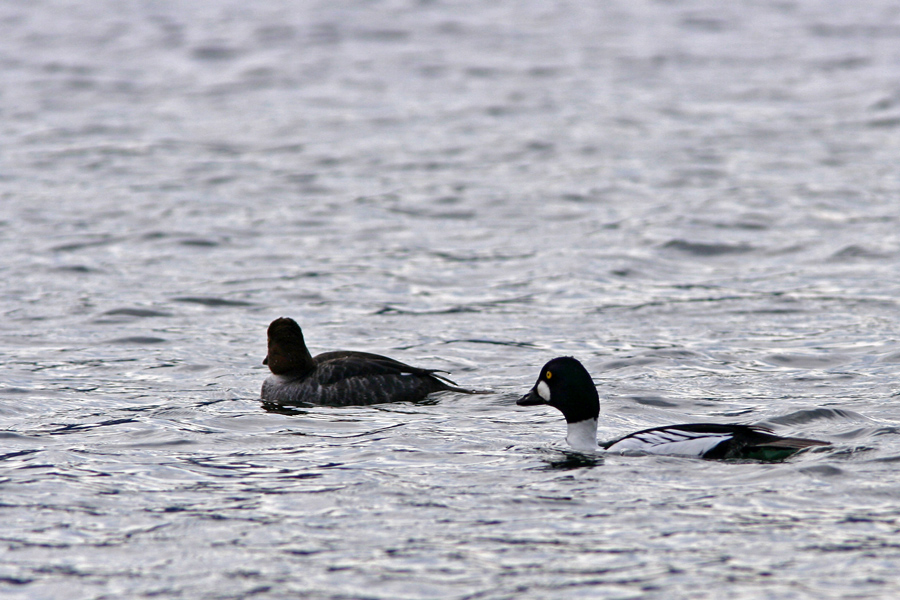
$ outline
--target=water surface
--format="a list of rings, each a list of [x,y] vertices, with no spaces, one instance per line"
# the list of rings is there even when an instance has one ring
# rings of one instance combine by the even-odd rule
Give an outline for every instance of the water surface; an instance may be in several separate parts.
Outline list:
[[[726,7],[705,1],[615,3],[537,2],[74,2],[50,0],[0,5],[0,128],[0,298],[0,514],[3,522],[0,590],[9,598],[721,598],[895,598],[900,592],[900,439],[898,399],[900,265],[899,150],[900,15],[891,3],[761,2]],[[760,423],[781,433],[829,440],[834,446],[776,464],[711,462],[667,457],[584,457],[566,452],[562,417],[551,409],[514,406],[548,358],[575,354],[593,373],[602,397],[601,436],[606,439],[643,427],[689,421]],[[379,352],[420,366],[448,370],[461,385],[494,390],[488,395],[439,394],[424,403],[269,412],[259,402],[267,323],[282,315],[298,320],[314,353],[344,348]]]

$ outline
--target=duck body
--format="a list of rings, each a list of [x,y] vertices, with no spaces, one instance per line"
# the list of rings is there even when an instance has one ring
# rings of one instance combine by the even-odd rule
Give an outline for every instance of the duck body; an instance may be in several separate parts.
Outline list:
[[[715,459],[782,460],[803,449],[816,446],[828,446],[827,442],[809,439],[777,436],[766,428],[752,425],[734,424],[695,423],[657,427],[636,432],[603,444],[597,444],[596,436],[599,413],[599,397],[590,375],[580,362],[571,357],[561,357],[549,361],[543,368],[533,389],[516,403],[523,406],[546,404],[559,409],[566,418],[568,430],[567,441],[573,449],[584,452],[603,451],[621,453],[660,454]]]
[[[420,401],[430,394],[438,391],[473,392],[459,387],[433,370],[414,367],[387,357],[366,352],[346,351],[328,352],[312,357],[306,347],[300,327],[291,318],[278,318],[268,327],[268,353],[264,363],[268,365],[272,374],[262,383],[261,400],[281,405],[300,404],[331,405],[336,406],[365,405],[389,402],[409,402]]]

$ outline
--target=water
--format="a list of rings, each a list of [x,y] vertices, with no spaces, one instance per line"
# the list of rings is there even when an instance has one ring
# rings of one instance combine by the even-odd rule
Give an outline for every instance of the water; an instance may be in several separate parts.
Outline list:
[[[0,513],[3,521],[0,590],[8,598],[723,598],[895,598],[900,592],[900,450],[898,397],[900,264],[900,137],[900,14],[892,3],[784,2],[472,2],[46,2],[0,4],[0,253],[0,352]],[[828,439],[834,446],[777,464],[711,462],[665,457],[581,457],[566,453],[563,418],[550,409],[515,407],[546,359],[572,354],[585,362],[601,389],[603,439],[657,424],[709,420],[767,424],[780,433]],[[281,315],[299,320],[313,352],[356,348],[451,372],[460,385],[494,390],[484,396],[438,395],[426,403],[266,412],[258,400],[267,323]]]

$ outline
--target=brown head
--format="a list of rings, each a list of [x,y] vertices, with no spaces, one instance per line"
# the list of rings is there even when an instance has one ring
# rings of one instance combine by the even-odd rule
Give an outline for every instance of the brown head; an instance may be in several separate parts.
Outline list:
[[[262,363],[268,365],[272,373],[278,375],[302,373],[312,370],[316,367],[316,363],[310,354],[306,346],[301,329],[293,319],[281,317],[275,320],[268,326],[268,355]]]

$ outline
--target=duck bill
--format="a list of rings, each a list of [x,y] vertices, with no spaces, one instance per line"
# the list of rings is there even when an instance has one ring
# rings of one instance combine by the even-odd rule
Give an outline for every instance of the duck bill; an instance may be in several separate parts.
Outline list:
[[[524,406],[543,405],[548,403],[541,397],[534,388],[528,393],[517,401],[517,405]]]

